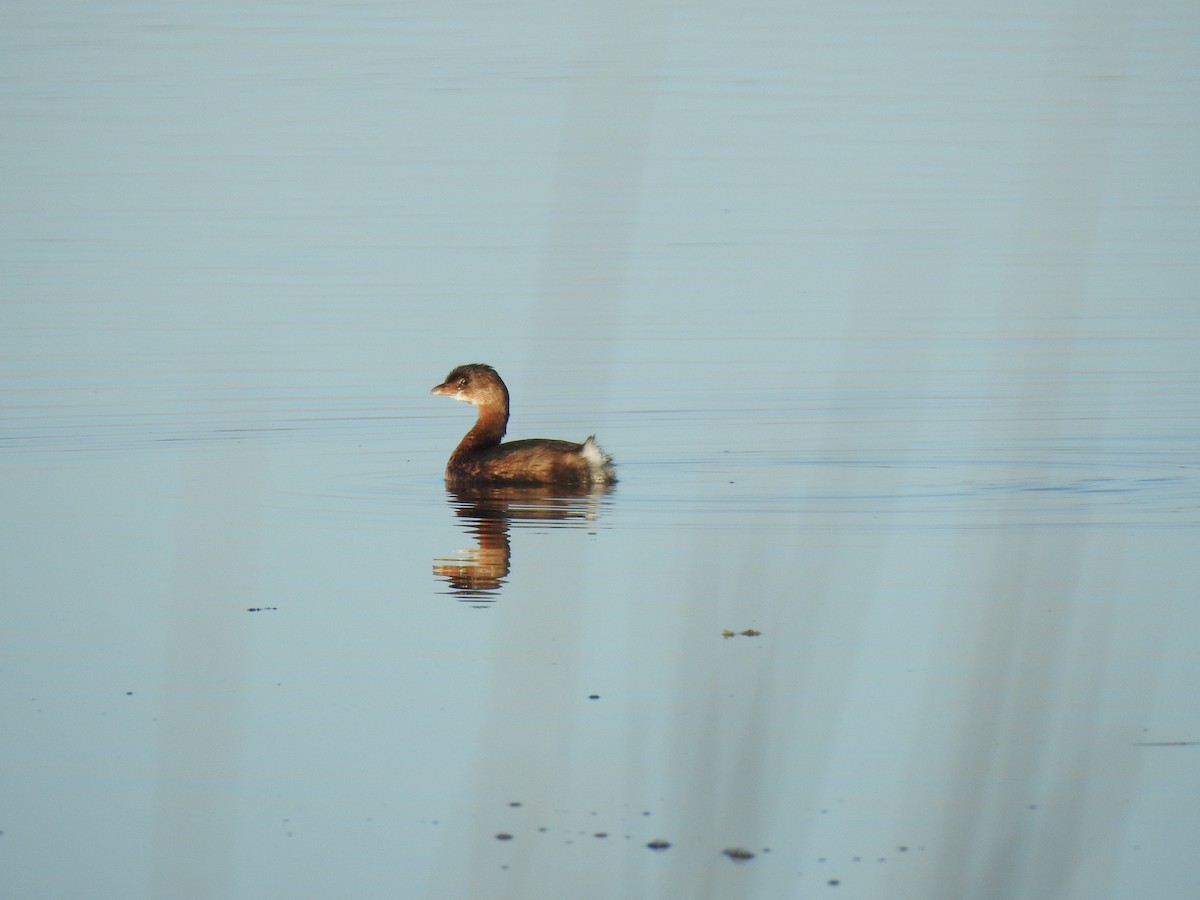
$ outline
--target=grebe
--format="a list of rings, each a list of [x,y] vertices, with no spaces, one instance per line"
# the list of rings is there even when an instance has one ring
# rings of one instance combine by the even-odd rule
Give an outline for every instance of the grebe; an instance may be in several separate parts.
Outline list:
[[[612,460],[590,436],[582,444],[550,439],[528,439],[501,443],[509,417],[509,393],[504,383],[493,368],[484,364],[468,364],[453,369],[443,383],[433,388],[431,392],[474,404],[478,409],[478,418],[449,458],[445,472],[446,482],[457,485],[484,484],[532,485],[605,485],[616,481]]]

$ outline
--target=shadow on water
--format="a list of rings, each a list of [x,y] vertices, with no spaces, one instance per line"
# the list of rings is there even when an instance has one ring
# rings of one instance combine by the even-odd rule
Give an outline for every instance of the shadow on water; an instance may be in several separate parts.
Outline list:
[[[433,573],[449,584],[451,593],[464,602],[485,606],[496,600],[511,570],[510,530],[513,526],[566,527],[591,527],[602,515],[613,485],[572,488],[524,487],[456,487],[447,489],[448,501],[456,516],[464,521],[466,532],[474,538],[477,546],[457,551],[454,556],[434,560]]]

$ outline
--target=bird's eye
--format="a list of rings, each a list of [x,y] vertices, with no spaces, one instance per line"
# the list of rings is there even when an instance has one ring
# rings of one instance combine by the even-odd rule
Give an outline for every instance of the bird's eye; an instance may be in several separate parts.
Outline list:
[[[461,377],[458,383],[459,388],[465,388],[467,384],[468,380],[466,377]]]

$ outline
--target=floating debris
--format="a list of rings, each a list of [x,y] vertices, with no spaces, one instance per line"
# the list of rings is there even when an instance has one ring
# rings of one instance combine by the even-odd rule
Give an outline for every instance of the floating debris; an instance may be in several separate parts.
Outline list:
[[[275,611],[279,608],[275,607],[254,607],[246,609],[246,611],[254,613],[254,612],[271,611]]]
[[[739,635],[749,637],[756,637],[762,634],[760,631],[753,629],[746,629],[739,632],[735,632],[729,629],[725,629],[720,633],[725,640]]]
[[[655,851],[664,851],[670,848],[671,844],[667,841],[663,839],[656,839],[647,843],[646,847]]]
[[[722,851],[724,855],[737,862],[743,862],[754,858],[755,854],[744,848],[730,848]]]
[[[513,834],[505,832],[500,832],[495,835],[496,839],[502,841],[507,841],[513,839]]]

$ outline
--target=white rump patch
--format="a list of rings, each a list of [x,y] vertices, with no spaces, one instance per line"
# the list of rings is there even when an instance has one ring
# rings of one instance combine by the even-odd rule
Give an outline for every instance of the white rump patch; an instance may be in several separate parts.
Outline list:
[[[596,442],[594,436],[590,436],[582,443],[581,454],[588,464],[590,475],[590,480],[594,483],[601,484],[615,481],[615,473],[611,459]]]

